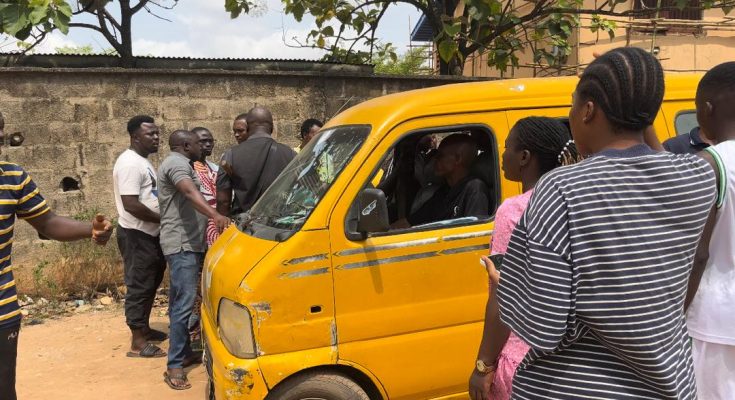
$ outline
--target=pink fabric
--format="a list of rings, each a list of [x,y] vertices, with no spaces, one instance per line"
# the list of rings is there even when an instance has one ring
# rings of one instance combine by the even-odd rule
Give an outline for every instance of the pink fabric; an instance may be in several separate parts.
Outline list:
[[[497,369],[494,377],[492,389],[492,400],[506,400],[511,398],[512,384],[516,369],[523,359],[530,348],[526,343],[512,332],[509,337],[499,356],[497,363]]]
[[[503,400],[510,399],[511,395],[513,377],[518,366],[529,350],[529,346],[511,331],[509,338],[501,351],[497,363],[497,368],[492,387],[492,400]],[[520,195],[506,199],[497,210],[491,246],[491,254],[504,254],[507,249],[513,230],[520,219],[530,200],[533,190],[530,190]]]
[[[513,230],[520,219],[530,200],[533,190],[529,190],[523,194],[506,199],[499,207],[496,213],[493,236],[491,242],[491,254],[505,254]]]

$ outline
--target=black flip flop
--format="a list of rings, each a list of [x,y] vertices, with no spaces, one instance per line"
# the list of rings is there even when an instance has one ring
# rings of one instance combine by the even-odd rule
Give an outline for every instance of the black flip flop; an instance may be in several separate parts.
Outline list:
[[[164,372],[164,382],[168,384],[169,387],[175,390],[186,390],[191,388],[192,386],[188,381],[188,379],[185,373],[173,374],[169,375],[168,372]],[[187,384],[179,386],[175,385],[170,379],[184,380]]]
[[[164,341],[168,339],[168,335],[164,332],[157,330],[154,329],[150,329],[146,339],[150,342],[159,343]]]
[[[156,358],[165,357],[167,354],[160,348],[154,344],[148,342],[145,347],[138,352],[130,351],[127,353],[127,357],[134,358]]]

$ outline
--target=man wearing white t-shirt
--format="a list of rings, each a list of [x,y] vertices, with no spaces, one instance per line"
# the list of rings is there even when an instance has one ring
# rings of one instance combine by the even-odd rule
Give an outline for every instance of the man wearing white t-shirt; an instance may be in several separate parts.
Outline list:
[[[126,150],[118,157],[113,170],[114,192],[118,215],[117,242],[124,261],[124,279],[127,290],[125,297],[125,308],[126,322],[132,333],[131,350],[127,353],[128,357],[141,357],[145,358],[162,357],[167,354],[153,343],[167,339],[167,334],[150,328],[149,319],[157,289],[162,281],[166,265],[159,241],[160,219],[156,170],[147,159],[149,155],[158,151],[159,145],[159,130],[151,116],[139,115],[129,120],[127,128],[130,135],[130,148]]]
[[[711,143],[715,143],[698,154],[709,162],[717,175],[718,191],[717,200],[713,206],[699,242],[699,247],[694,258],[685,305],[687,312],[687,327],[692,340],[692,356],[697,385],[697,399],[702,400],[730,400],[735,398],[735,301],[735,255],[732,244],[735,233],[735,115],[732,111],[735,100],[735,62],[727,62],[711,68],[701,79],[696,94],[697,119],[700,125],[700,134]]]

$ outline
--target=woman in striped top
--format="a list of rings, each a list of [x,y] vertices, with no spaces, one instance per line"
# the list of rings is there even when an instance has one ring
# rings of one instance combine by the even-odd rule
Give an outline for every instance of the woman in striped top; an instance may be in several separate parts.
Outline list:
[[[528,399],[600,398],[605,399],[695,399],[696,391],[691,352],[683,311],[687,283],[698,241],[716,193],[714,172],[707,162],[696,156],[654,152],[644,142],[644,131],[655,119],[663,99],[664,83],[662,68],[653,56],[638,48],[619,48],[600,56],[584,72],[573,95],[570,124],[578,150],[589,157],[581,163],[556,169],[539,180],[535,192],[509,243],[498,293],[502,321],[532,348],[518,368],[513,384],[513,398]]]
[[[524,211],[533,192],[533,187],[544,174],[559,166],[578,161],[578,154],[573,142],[568,128],[558,119],[543,117],[527,117],[518,121],[511,130],[506,140],[502,166],[505,178],[513,182],[521,182],[523,193],[505,200],[499,207],[495,215],[494,229],[491,246],[491,254],[505,254],[513,230]],[[477,366],[470,377],[469,394],[474,399],[491,398],[495,400],[504,400],[510,398],[512,381],[517,367],[528,351],[528,345],[506,328],[500,321],[496,292],[498,280],[498,272],[491,268],[490,291],[486,309],[484,333],[478,354]],[[491,267],[489,259],[483,257],[485,263]]]

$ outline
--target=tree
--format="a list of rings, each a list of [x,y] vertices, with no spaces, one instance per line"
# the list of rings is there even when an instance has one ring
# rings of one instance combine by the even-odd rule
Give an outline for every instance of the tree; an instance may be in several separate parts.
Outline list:
[[[306,13],[315,17],[315,27],[300,45],[327,50],[333,60],[371,60],[377,44],[376,31],[388,9],[395,4],[409,4],[421,11],[434,31],[434,43],[439,53],[441,74],[461,74],[464,60],[474,53],[487,53],[489,65],[504,71],[510,66],[517,67],[519,63],[518,52],[530,49],[534,55],[534,62],[558,66],[571,52],[570,42],[574,28],[579,26],[579,16],[588,16],[591,20],[590,30],[614,35],[615,18],[640,17],[657,17],[660,12],[677,8],[697,9],[722,8],[727,14],[735,5],[735,0],[674,0],[674,6],[663,7],[660,0],[655,7],[645,8],[621,7],[630,0],[602,0],[595,2],[595,7],[587,8],[584,0],[282,0],[285,12],[301,22]],[[225,6],[233,18],[242,13],[247,13],[251,5],[250,0],[226,0]]]
[[[85,44],[87,45],[75,46],[63,46],[55,48],[55,53],[63,55],[93,55],[97,54],[106,55],[117,56],[118,54],[114,49],[110,48],[103,49],[100,54],[96,52],[91,44]]]
[[[111,0],[0,0],[0,33],[5,33],[23,41],[30,37],[34,41],[26,47],[30,49],[40,42],[48,33],[56,29],[66,34],[70,28],[90,29],[101,33],[121,59],[121,67],[134,67],[132,43],[132,18],[142,10],[163,20],[154,10],[159,9],[171,10],[175,7],[179,0],[138,0],[133,4],[128,0],[119,0],[115,2]],[[93,18],[94,22],[76,22],[77,18],[87,15]]]
[[[55,48],[55,53],[63,55],[90,55],[94,54],[94,50],[92,45],[86,44],[88,45],[76,46],[63,46]]]
[[[114,2],[110,0],[77,0],[76,9],[73,15],[90,15],[96,18],[96,24],[69,22],[69,28],[81,28],[90,29],[101,33],[121,58],[121,67],[134,67],[134,61],[132,43],[132,19],[138,12],[145,11],[161,19],[165,19],[154,12],[152,7],[169,10],[173,9],[179,0],[138,0],[135,4],[131,4],[131,0],[118,0],[117,11],[119,17],[115,17],[110,10]]]
[[[431,69],[425,67],[426,62],[430,56],[429,51],[425,48],[412,48],[407,50],[404,54],[397,56],[395,54],[396,48],[391,45],[386,45],[378,55],[373,58],[374,68],[374,72],[378,74],[403,75],[417,75],[430,73]]]

